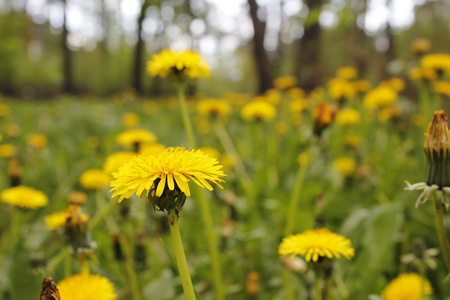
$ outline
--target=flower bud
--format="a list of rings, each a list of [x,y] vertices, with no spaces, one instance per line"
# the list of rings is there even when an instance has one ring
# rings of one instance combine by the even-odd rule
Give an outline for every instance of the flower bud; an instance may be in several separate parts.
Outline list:
[[[435,112],[432,122],[429,124],[427,132],[425,133],[426,137],[424,146],[427,159],[426,176],[425,181],[428,186],[437,185],[440,189],[450,186],[450,164],[449,155],[450,147],[448,127],[448,120],[444,111],[440,110]]]

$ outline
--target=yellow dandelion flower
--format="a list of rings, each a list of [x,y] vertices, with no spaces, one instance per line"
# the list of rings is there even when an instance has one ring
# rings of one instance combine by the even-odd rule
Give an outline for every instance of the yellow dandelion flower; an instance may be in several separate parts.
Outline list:
[[[368,92],[365,96],[363,100],[363,104],[366,108],[371,109],[376,109],[392,104],[396,101],[398,96],[396,91],[389,87],[385,86],[378,86]]]
[[[449,54],[439,53],[435,53],[433,54],[429,54],[423,57],[420,63],[422,67],[429,68],[436,70],[436,72],[440,73],[445,72],[450,72],[450,56]]]
[[[9,105],[4,103],[0,103],[0,117],[4,117],[9,115],[10,113],[10,107]]]
[[[435,92],[443,95],[450,96],[450,82],[441,80],[434,82],[434,88]]]
[[[433,291],[429,282],[429,281],[423,278],[417,274],[411,273],[405,273],[407,274],[402,274],[390,282],[388,286],[384,289],[382,293],[382,297],[386,300],[422,300],[429,299],[424,295],[431,295]]]
[[[291,101],[289,108],[291,113],[300,113],[305,110],[308,106],[308,102],[306,99],[300,98],[294,99],[296,100]]]
[[[336,123],[340,125],[347,126],[353,126],[359,124],[361,119],[360,113],[356,110],[351,108],[347,108],[341,110],[337,112],[336,119]]]
[[[198,149],[208,156],[209,156],[218,160],[219,160],[220,156],[220,152],[216,149],[211,147],[202,147]]]
[[[162,144],[156,143],[146,143],[142,145],[141,145],[139,150],[139,154],[149,154],[153,153],[157,151],[160,151],[164,149],[164,147]]]
[[[187,196],[191,196],[188,182],[192,181],[201,187],[212,190],[211,182],[222,188],[220,184],[223,180],[219,178],[226,176],[221,169],[222,165],[217,165],[218,161],[208,156],[201,151],[197,150],[187,150],[182,147],[170,147],[152,154],[140,155],[135,157],[112,175],[116,178],[111,183],[113,193],[112,197],[120,196],[119,203],[125,198],[129,198],[136,193],[140,198],[144,191],[148,194],[152,187],[156,188],[155,196],[160,197],[166,189],[172,191],[177,188]]]
[[[319,257],[338,258],[342,255],[348,259],[354,256],[354,250],[351,245],[351,241],[343,236],[331,232],[325,228],[317,228],[319,229],[308,230],[300,234],[293,235],[283,238],[278,251],[280,255],[284,256],[288,255],[292,256],[299,255],[305,256],[305,260],[308,262],[312,261],[317,263]]]
[[[67,219],[73,215],[73,210],[79,210],[72,206],[71,208],[53,213],[44,217],[44,221],[46,225],[49,230],[53,230],[58,228],[65,227]],[[83,223],[86,223],[89,219],[89,215],[85,214],[80,211],[81,213],[79,217]],[[74,205],[77,206],[79,205]]]
[[[74,275],[59,282],[58,286],[61,297],[62,300],[113,300],[118,298],[114,291],[114,287],[112,283],[106,278],[98,275],[90,274],[86,274],[82,274]]]
[[[83,188],[88,189],[98,189],[100,188],[108,185],[110,179],[108,175],[105,171],[98,169],[90,169],[86,171],[80,176],[80,183]]]
[[[11,157],[15,156],[15,155],[17,152],[16,148],[14,145],[10,144],[1,144],[0,147],[0,157],[8,158]]]
[[[224,170],[229,170],[233,169],[233,167],[235,163],[235,159],[230,155],[226,153],[223,153],[220,158],[220,162],[222,165]]]
[[[428,52],[431,47],[431,44],[429,40],[422,38],[417,38],[412,42],[411,47],[412,52],[419,54],[422,54]]]
[[[204,99],[199,102],[197,106],[197,110],[200,115],[207,115],[209,116],[223,118],[228,116],[231,112],[231,105],[224,100],[220,99]]]
[[[304,153],[299,154],[297,158],[297,162],[302,166],[306,165],[312,162],[313,158],[312,154],[306,152],[302,152]]]
[[[384,123],[393,118],[398,117],[402,114],[402,110],[400,106],[396,105],[391,105],[393,106],[388,106],[383,108],[378,111],[378,119],[379,121]]]
[[[371,84],[368,80],[360,79],[362,80],[357,80],[352,83],[353,85],[353,87],[356,93],[363,93],[369,90],[371,86]]]
[[[302,89],[298,87],[293,87],[288,90],[287,93],[292,99],[303,98],[305,95],[305,91]]]
[[[398,92],[402,91],[405,87],[405,82],[402,80],[404,79],[394,77],[387,80],[381,82],[380,85],[389,87]]]
[[[241,110],[241,115],[244,120],[249,121],[259,121],[257,120],[269,121],[275,118],[277,112],[275,107],[271,104],[265,101],[259,100],[253,100],[244,106]]]
[[[125,114],[124,114],[122,118],[122,124],[126,127],[134,127],[139,124],[140,120],[139,116],[137,114],[130,112]]]
[[[424,80],[431,81],[435,79],[436,79],[437,75],[436,71],[432,68],[419,67],[415,67],[410,70],[408,76],[409,74],[409,78],[413,80]]]
[[[47,137],[41,134],[33,134],[28,137],[28,144],[32,147],[37,149],[41,149],[46,147],[47,145]]]
[[[124,151],[120,151],[122,152],[117,152],[109,155],[106,159],[104,164],[103,165],[103,170],[108,174],[112,174],[112,173],[117,171],[120,167],[132,159],[136,154],[134,152]]]
[[[13,137],[19,136],[21,132],[21,127],[17,124],[13,123],[9,123],[11,124],[6,125],[5,130],[6,135]]]
[[[53,213],[44,217],[44,221],[46,225],[49,230],[53,230],[62,227],[64,227],[68,216],[68,212],[66,210]]]
[[[350,176],[355,172],[357,165],[356,161],[355,160],[350,158],[343,157],[335,160],[334,159],[333,165],[334,169],[335,169],[342,174],[346,176]]]
[[[210,70],[206,62],[199,54],[189,50],[179,52],[168,49],[164,49],[160,53],[153,55],[152,59],[147,64],[147,71],[152,76],[166,77],[170,75],[178,78],[182,78],[186,77],[191,79],[201,77],[209,77],[211,74]]]
[[[279,90],[285,90],[294,87],[297,83],[297,78],[294,76],[285,76],[277,78],[274,81],[274,87]]]
[[[356,68],[352,67],[341,67],[336,71],[336,75],[337,77],[342,79],[349,80],[355,79],[358,75],[358,72]]]
[[[269,103],[276,106],[277,105],[280,103],[282,96],[280,92],[278,90],[274,89],[268,89],[264,94],[264,95],[262,98]]]
[[[116,136],[116,141],[117,143],[126,147],[131,147],[135,145],[136,144],[148,143],[152,143],[157,141],[157,137],[151,132],[147,130],[143,129],[132,129],[125,131]]]
[[[354,135],[346,135],[344,138],[344,140],[345,144],[353,148],[358,148],[361,144],[362,142],[361,137]]]
[[[334,100],[339,100],[352,98],[355,94],[355,92],[354,85],[350,82],[344,79],[338,78],[333,78],[335,79],[331,79],[328,83],[328,89],[330,97]]]
[[[18,186],[6,189],[0,192],[0,201],[24,208],[32,209],[35,208],[45,206],[48,204],[48,199],[46,195],[42,192],[29,187],[23,186]]]

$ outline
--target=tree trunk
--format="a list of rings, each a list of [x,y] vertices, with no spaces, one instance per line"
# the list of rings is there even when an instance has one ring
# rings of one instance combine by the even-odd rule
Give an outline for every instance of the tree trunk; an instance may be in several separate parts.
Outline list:
[[[259,83],[258,92],[263,93],[267,90],[273,87],[273,79],[270,66],[264,46],[264,40],[266,23],[258,19],[257,13],[258,9],[258,5],[255,0],[247,0],[250,7],[250,15],[253,23],[254,33],[253,39],[254,49],[254,57],[256,66],[258,73]]]
[[[309,92],[321,83],[320,82],[322,76],[320,62],[321,64],[320,55],[320,45],[321,29],[319,23],[319,16],[323,0],[308,0],[304,2],[309,7],[309,13],[306,21],[304,34],[299,43],[299,47],[297,51],[297,76],[299,81],[299,85]]]
[[[68,46],[68,39],[67,16],[67,5],[66,0],[62,0],[63,6],[63,25],[62,40],[63,62],[63,93],[74,93],[73,78],[73,73],[72,52]]]
[[[142,24],[145,18],[146,10],[150,4],[150,0],[143,0],[138,21],[138,28],[137,32],[138,38],[136,46],[135,46],[133,71],[132,78],[132,86],[138,94],[142,94],[143,88],[142,84],[143,70],[143,54],[145,45],[142,36]]]
[[[388,64],[395,60],[395,49],[394,38],[390,24],[390,19],[392,16],[392,0],[388,0],[388,6],[389,10],[388,19],[385,30],[385,35],[387,39],[388,43],[388,47],[384,53],[384,64],[383,73],[384,79],[386,79],[390,77],[390,76],[388,69]]]

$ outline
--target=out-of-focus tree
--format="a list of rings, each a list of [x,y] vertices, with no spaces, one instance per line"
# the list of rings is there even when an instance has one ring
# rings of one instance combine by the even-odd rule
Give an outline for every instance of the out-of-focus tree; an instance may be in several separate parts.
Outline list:
[[[138,94],[142,93],[143,86],[142,85],[143,69],[144,65],[143,61],[144,41],[142,35],[142,30],[143,22],[146,16],[146,11],[150,4],[150,0],[143,0],[141,6],[139,16],[137,22],[138,27],[137,32],[137,41],[135,46],[134,57],[134,61],[132,75],[132,86]]]
[[[69,32],[67,22],[67,0],[62,0],[63,6],[63,18],[62,43],[62,49],[63,71],[63,92],[68,93],[74,93],[73,76],[73,56],[71,51],[68,45],[68,38]]]
[[[266,26],[266,22],[262,21],[258,16],[258,11],[260,8],[255,0],[248,0],[249,8],[250,6],[249,12],[252,20],[254,32],[253,39],[253,48],[254,58],[256,66],[256,71],[258,72],[259,84],[258,92],[262,93],[269,89],[273,87],[273,78],[269,62],[264,45],[265,32]]]
[[[296,70],[298,79],[301,86],[307,90],[311,90],[320,84],[322,75],[321,62],[321,36],[322,30],[319,21],[323,0],[305,0],[304,3],[309,7],[309,12],[304,25],[304,35],[299,41],[296,59]]]

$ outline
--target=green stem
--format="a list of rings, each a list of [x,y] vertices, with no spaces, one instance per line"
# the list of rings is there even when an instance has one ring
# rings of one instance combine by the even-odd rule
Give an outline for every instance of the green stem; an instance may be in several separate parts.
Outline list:
[[[217,300],[224,300],[224,295],[222,285],[222,279],[218,253],[215,240],[215,237],[213,233],[213,225],[208,200],[202,190],[198,187],[199,193],[199,201],[206,232],[208,246],[212,263],[213,275],[215,290],[215,296]],[[196,148],[196,142],[193,130],[192,124],[187,106],[184,90],[184,86],[181,82],[178,86],[178,96],[180,103],[181,112],[185,129],[188,139],[191,148]]]
[[[233,160],[233,166],[244,189],[248,197],[254,202],[253,195],[252,181],[251,181],[250,177],[246,171],[242,160],[231,139],[228,133],[222,123],[216,120],[213,125],[215,132],[225,150],[227,154],[231,156]]]
[[[224,294],[222,284],[222,276],[220,262],[218,253],[216,245],[216,241],[215,236],[213,230],[213,224],[208,200],[204,192],[200,187],[196,186],[198,190],[198,196],[200,204],[201,213],[205,226],[208,247],[210,254],[212,266],[214,284],[215,288],[215,299],[220,300],[224,300]]]
[[[285,236],[292,234],[298,203],[300,199],[300,195],[306,172],[309,163],[307,162],[301,164],[298,170],[295,183],[294,184],[294,189],[292,193],[290,198],[289,205],[286,227],[284,232]]]
[[[440,244],[446,265],[449,272],[450,272],[450,247],[446,233],[444,221],[443,216],[443,209],[444,207],[440,198],[436,197],[434,198],[435,206],[435,217],[438,236]]]
[[[296,181],[294,185],[294,189],[290,199],[288,214],[287,219],[287,223],[284,234],[287,236],[291,234],[293,230],[296,213],[297,208],[300,196],[301,190],[305,175],[307,167],[307,163],[303,163],[298,170],[297,176],[296,177]],[[293,294],[292,285],[290,280],[289,271],[285,269],[283,275],[284,287],[287,300],[293,300]]]
[[[116,207],[117,203],[115,200],[110,200],[107,205],[104,205],[100,211],[89,223],[89,227],[91,231],[92,231],[94,227],[96,227],[99,223],[104,218],[111,212],[114,207]]]
[[[283,283],[285,291],[285,299],[288,300],[294,300],[294,296],[293,292],[291,279],[290,276],[290,272],[289,270],[285,268],[283,271]]]
[[[171,209],[168,215],[171,233],[172,234],[173,244],[174,249],[177,263],[182,285],[186,300],[194,300],[196,299],[192,282],[189,271],[185,254],[178,225],[178,218],[176,213],[174,209]]]
[[[320,286],[321,282],[320,281],[320,277],[319,270],[314,270],[314,280],[315,296],[315,300],[322,300],[322,294]]]
[[[131,236],[131,229],[128,230],[128,232],[127,236],[125,238],[124,246],[125,250],[126,268],[131,289],[133,300],[139,300],[141,299],[138,282],[133,258],[133,254]],[[132,224],[128,224],[126,225],[130,225]]]
[[[72,255],[66,255],[64,258],[64,274],[65,278],[67,278],[71,276],[72,272]],[[69,253],[68,249],[67,252]]]
[[[420,108],[420,112],[425,118],[427,120],[432,117],[430,115],[430,108],[429,110],[430,105],[430,101],[429,96],[427,89],[426,83],[424,82],[420,82],[419,84],[419,88]]]
[[[196,142],[195,137],[193,131],[192,123],[190,119],[187,103],[184,90],[184,84],[180,83],[179,82],[178,89],[178,97],[179,99],[181,112],[184,126],[187,136],[190,147],[191,148],[196,148]]]

